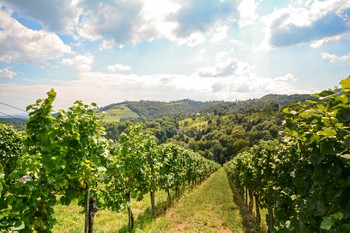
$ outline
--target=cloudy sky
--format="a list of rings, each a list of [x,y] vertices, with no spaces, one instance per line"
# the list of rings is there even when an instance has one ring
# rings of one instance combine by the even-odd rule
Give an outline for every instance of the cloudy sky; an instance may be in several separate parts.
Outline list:
[[[0,0],[0,101],[23,109],[37,99],[45,97],[50,88],[54,88],[58,93],[55,108],[66,108],[79,98],[86,103],[94,102],[101,106],[126,100],[155,100],[168,101],[188,98],[195,100],[231,100],[256,98],[271,93],[283,94],[300,93],[312,93],[334,87],[339,84],[340,80],[350,75],[350,0],[286,0],[282,1],[266,0],[52,0]],[[0,112],[14,114],[17,110],[0,104]]]

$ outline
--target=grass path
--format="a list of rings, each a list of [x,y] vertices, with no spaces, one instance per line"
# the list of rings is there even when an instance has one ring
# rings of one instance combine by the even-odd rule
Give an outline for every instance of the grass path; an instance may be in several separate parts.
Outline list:
[[[164,216],[162,216],[148,224],[142,229],[136,229],[136,232],[226,232],[243,232],[242,227],[242,219],[240,215],[239,209],[233,201],[233,195],[228,183],[228,181],[224,169],[221,169],[215,173],[201,185],[192,191],[185,194],[178,203],[175,203],[173,207],[168,210]]]
[[[163,191],[156,192],[156,210],[158,218],[153,220],[150,214],[150,199],[148,194],[141,202],[134,201],[132,205],[135,218],[135,232],[148,232],[155,233],[159,232],[163,233],[172,232],[221,232],[225,233],[232,232],[243,232],[242,223],[242,219],[239,208],[233,201],[233,195],[228,183],[225,171],[223,167],[200,185],[195,187],[191,190],[186,190],[179,200],[174,202],[171,207],[167,206],[167,194]],[[55,207],[57,222],[53,230],[54,233],[82,233],[84,229],[84,216],[82,207],[77,206],[77,202],[67,206],[59,205]],[[127,215],[125,211],[119,213],[106,210],[99,210],[96,215],[94,227],[94,232],[99,233],[110,233],[114,232],[123,233],[127,232]]]

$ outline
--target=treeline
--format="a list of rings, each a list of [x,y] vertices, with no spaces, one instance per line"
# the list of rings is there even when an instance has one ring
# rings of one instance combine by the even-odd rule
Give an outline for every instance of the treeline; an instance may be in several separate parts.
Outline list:
[[[238,101],[233,102],[229,101],[218,101],[212,105],[204,106],[200,113],[213,113],[221,116],[231,114],[248,114],[256,112],[259,112],[264,109],[283,107],[287,105],[292,102],[305,102],[303,101],[315,98],[308,94],[279,95],[275,94],[269,94],[261,98],[251,99],[243,101]]]
[[[253,212],[255,202],[255,212],[258,223],[260,219],[260,208],[268,209],[267,223],[271,232],[350,232],[350,204],[349,200],[350,188],[350,77],[341,81],[342,90],[328,90],[315,95],[319,101],[308,101],[304,103],[297,103],[284,110],[286,123],[283,137],[278,140],[261,142],[249,150],[238,155],[225,165],[225,169],[235,192],[241,195],[250,211]]]
[[[126,104],[130,109],[139,115],[143,119],[149,120],[150,119],[158,118],[166,116],[186,115],[195,113],[201,110],[201,109],[204,104],[205,103],[201,102],[185,99],[186,100],[173,101],[168,103],[162,102],[150,101],[128,102]]]
[[[0,123],[0,231],[9,232],[13,231],[32,232],[50,232],[55,223],[53,206],[57,204],[69,205],[72,201],[77,199],[79,204],[85,207],[85,232],[92,232],[94,216],[98,208],[106,208],[117,211],[128,208],[129,218],[129,231],[133,226],[133,215],[131,211],[131,197],[142,198],[146,193],[150,193],[152,210],[154,216],[155,191],[161,189],[166,190],[170,196],[170,190],[180,191],[180,187],[186,183],[199,183],[220,166],[191,151],[170,143],[158,145],[155,137],[151,135],[139,125],[129,126],[124,133],[120,134],[119,141],[109,141],[104,136],[104,129],[99,124],[100,118],[94,112],[95,105],[85,105],[80,101],[76,101],[74,105],[66,111],[60,110],[57,115],[52,116],[52,106],[56,93],[51,89],[46,99],[39,100],[34,104],[27,107],[30,112],[26,127],[27,132],[19,132],[11,126]]]
[[[274,95],[270,94],[258,99],[251,99],[243,101],[213,101],[201,102],[187,99],[183,100],[167,102],[153,101],[147,101],[143,100],[139,101],[127,101],[120,103],[108,105],[99,109],[100,112],[106,111],[122,105],[125,105],[140,117],[137,119],[134,118],[130,119],[123,119],[123,121],[132,120],[141,121],[143,122],[165,117],[170,117],[174,118],[179,117],[187,117],[199,113],[203,115],[209,113],[213,113],[221,116],[229,114],[245,114],[259,111],[268,107],[272,104],[276,106],[284,106],[293,101],[304,101],[313,97],[307,94],[281,95]]]

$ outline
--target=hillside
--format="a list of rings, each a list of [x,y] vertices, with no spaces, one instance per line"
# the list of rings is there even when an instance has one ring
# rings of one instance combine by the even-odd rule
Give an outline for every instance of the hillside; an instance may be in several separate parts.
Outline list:
[[[142,101],[130,101],[119,103],[112,104],[99,109],[99,112],[105,112],[106,117],[104,117],[104,121],[108,123],[112,122],[116,122],[135,119],[144,120],[157,118],[170,115],[172,116],[177,115],[187,115],[196,113],[207,107],[216,106],[219,102],[214,101],[210,102],[202,102],[185,99],[185,100],[174,101],[170,102],[150,101],[140,100]]]
[[[139,115],[133,111],[125,104],[124,104],[120,103],[122,104],[117,104],[110,106],[105,110],[99,110],[103,112],[103,118],[106,123],[110,123],[122,121],[128,119],[132,119],[139,118]]]
[[[187,116],[199,113],[215,113],[215,115],[236,114],[238,113],[243,114],[256,111],[262,109],[283,106],[293,101],[303,101],[314,98],[310,95],[305,94],[283,95],[274,95],[270,94],[258,99],[252,99],[244,101],[237,101],[233,102],[229,101],[211,101],[203,102],[186,99],[177,101],[166,102],[154,101],[147,101],[143,100],[139,101],[127,101],[125,102],[112,104],[101,108],[97,111],[105,113],[104,121],[107,123],[117,122],[129,120],[148,120],[168,116]]]
[[[206,158],[217,162],[223,164],[231,159],[238,153],[248,149],[262,140],[271,140],[279,137],[279,132],[283,130],[282,124],[284,116],[282,111],[285,106],[293,101],[303,101],[314,98],[309,95],[268,95],[259,99],[231,102],[218,101],[212,102],[200,102],[189,100],[184,100],[172,102],[158,102],[150,101],[128,102],[108,106],[103,108],[109,115],[104,125],[106,129],[106,138],[113,140],[118,141],[121,133],[133,122],[129,121],[118,122],[118,117],[115,121],[110,113],[116,108],[121,109],[125,112],[136,111],[140,118],[128,118],[137,121],[143,121],[146,129],[156,136],[158,143],[173,142],[197,152]]]

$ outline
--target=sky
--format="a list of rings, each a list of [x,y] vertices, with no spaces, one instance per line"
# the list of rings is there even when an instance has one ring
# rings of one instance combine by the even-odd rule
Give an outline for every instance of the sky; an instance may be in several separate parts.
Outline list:
[[[150,100],[169,101],[187,99],[202,101],[215,100],[235,101],[262,97],[267,94],[315,93],[338,86],[340,81],[350,75],[350,1],[342,0],[153,0],[0,0],[0,113],[15,114],[20,110],[3,105],[7,104],[21,109],[41,98],[45,98],[48,91],[53,87],[58,94],[54,105],[55,110],[68,108],[78,99],[87,104],[93,102],[102,107],[109,104],[125,101]]]

